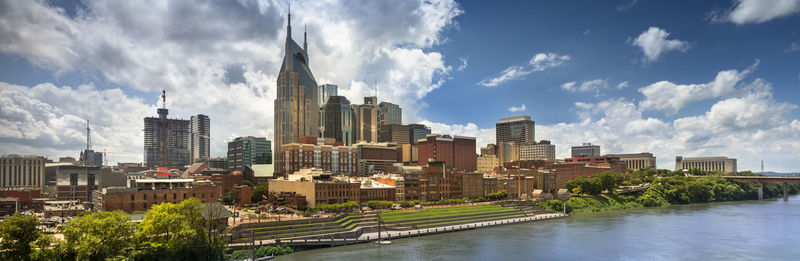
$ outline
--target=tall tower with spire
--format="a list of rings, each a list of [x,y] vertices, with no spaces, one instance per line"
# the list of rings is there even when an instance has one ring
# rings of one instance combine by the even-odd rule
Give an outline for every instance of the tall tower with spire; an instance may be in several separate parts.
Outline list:
[[[318,86],[308,64],[308,58],[306,36],[304,32],[304,43],[302,48],[292,39],[291,22],[291,14],[289,11],[287,25],[287,34],[285,44],[285,52],[277,83],[277,94],[274,104],[274,165],[276,174],[284,174],[284,165],[283,154],[280,147],[284,144],[297,143],[299,137],[306,136],[319,137],[319,117]]]

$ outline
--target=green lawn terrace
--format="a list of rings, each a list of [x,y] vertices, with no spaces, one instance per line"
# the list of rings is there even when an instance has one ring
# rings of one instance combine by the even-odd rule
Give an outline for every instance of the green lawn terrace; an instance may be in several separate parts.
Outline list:
[[[389,229],[396,230],[406,230],[420,228],[426,228],[439,226],[463,224],[504,219],[516,218],[528,216],[526,211],[521,208],[487,204],[485,205],[480,205],[449,207],[443,207],[429,208],[418,210],[410,210],[383,212],[380,215],[382,221]]]
[[[257,240],[314,237],[322,235],[329,235],[349,232],[365,219],[368,220],[374,220],[374,216],[350,215],[346,215],[331,218],[313,219],[298,220],[279,222],[266,222],[241,224],[230,229],[230,243],[247,243],[253,240],[251,236]]]

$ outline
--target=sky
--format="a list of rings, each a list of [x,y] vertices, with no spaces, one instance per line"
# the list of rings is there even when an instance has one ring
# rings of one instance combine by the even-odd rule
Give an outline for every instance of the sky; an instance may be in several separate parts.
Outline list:
[[[654,153],[659,168],[674,169],[674,156],[726,156],[737,158],[739,170],[759,170],[763,159],[766,171],[795,172],[800,170],[800,0],[616,1],[345,1],[291,1],[293,37],[299,44],[307,30],[310,67],[318,83],[338,84],[340,94],[358,104],[378,89],[378,99],[402,105],[404,123],[424,123],[435,133],[475,136],[479,147],[495,141],[495,124],[501,118],[528,114],[536,123],[536,139],[554,142],[558,158],[569,157],[569,147],[586,142],[601,145],[602,153]],[[93,149],[107,153],[109,163],[143,161],[143,117],[155,116],[161,89],[166,89],[170,117],[188,119],[191,115],[206,114],[211,118],[211,157],[225,156],[227,142],[238,136],[273,136],[273,103],[286,33],[288,1],[99,1],[26,1],[0,0],[0,154],[30,154],[50,157],[77,156],[86,145],[85,120],[91,123]]]

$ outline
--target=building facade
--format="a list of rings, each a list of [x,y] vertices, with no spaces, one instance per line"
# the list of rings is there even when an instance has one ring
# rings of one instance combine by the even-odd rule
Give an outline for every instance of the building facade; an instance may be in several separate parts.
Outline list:
[[[409,124],[409,129],[411,141],[409,142],[412,144],[417,144],[417,143],[420,139],[424,139],[428,136],[427,135],[432,133],[430,128],[422,124]]]
[[[167,167],[172,166],[183,166],[191,164],[191,150],[190,152],[191,136],[190,121],[179,119],[167,119],[168,110],[163,107],[158,110],[160,118],[150,117],[144,118],[144,160],[147,167],[163,166]]]
[[[419,158],[418,165],[423,166],[428,164],[429,160],[445,162],[445,167],[463,171],[477,171],[476,141],[474,137],[470,137],[456,136],[452,138],[444,136],[436,135],[431,134],[427,136],[425,140],[418,141],[418,156]]]
[[[481,155],[477,157],[477,171],[485,173],[492,172],[496,167],[500,167],[501,165],[499,158],[495,155]]]
[[[333,138],[337,141],[341,141],[346,146],[352,145],[355,140],[354,133],[355,121],[355,115],[349,101],[344,96],[331,96],[327,98],[327,103],[321,106],[321,129],[322,137]]]
[[[541,142],[530,144],[524,144],[520,145],[519,152],[520,160],[555,160],[556,151],[555,146],[546,140],[539,141]]]
[[[338,96],[338,86],[333,84],[321,84],[323,85],[319,85],[318,90],[319,91],[318,98],[318,102],[321,108],[324,104],[326,104],[329,98],[329,97]]]
[[[517,144],[530,144],[535,143],[535,122],[531,120],[529,116],[517,116],[519,117],[502,118],[496,125],[496,143],[499,144],[503,142],[513,142]]]
[[[14,154],[0,157],[0,188],[12,188],[16,189],[31,188],[40,188],[44,185],[45,175],[45,163],[46,159],[44,157],[28,155],[22,156]]]
[[[242,170],[246,167],[250,167],[254,164],[272,164],[272,155],[271,142],[264,137],[258,137],[248,136],[246,137],[238,137],[228,143],[227,164],[228,169],[235,170]]]
[[[603,156],[608,157],[616,157],[627,164],[627,169],[631,170],[650,169],[656,169],[656,157],[654,157],[652,153],[642,152],[644,153],[626,154],[608,154]]]
[[[191,133],[191,156],[192,162],[196,162],[201,161],[210,157],[210,120],[208,116],[201,114],[190,117]]]
[[[379,127],[378,134],[378,142],[388,142],[398,144],[411,144],[411,134],[410,129],[408,125],[392,124],[387,124]]]
[[[355,176],[358,172],[359,149],[354,146],[336,146],[333,138],[302,137],[298,142],[288,144],[284,144],[282,148],[284,169],[286,174],[291,174],[303,169],[315,168],[338,175]]]
[[[307,51],[307,44],[304,33],[304,43],[302,49],[291,37],[291,14],[289,14],[285,44],[285,52],[277,82],[277,94],[274,104],[274,138],[276,159],[275,166],[275,173],[283,174],[282,145],[295,142],[302,136],[319,137],[319,100],[318,85],[309,67],[309,57]]]
[[[591,157],[599,157],[601,156],[601,152],[600,145],[594,145],[590,143],[584,143],[580,146],[575,146],[571,147],[571,154],[572,158],[580,156]]]
[[[714,171],[721,171],[725,173],[737,173],[737,161],[735,158],[721,157],[688,157],[676,156],[675,170],[690,170],[694,168],[700,170],[709,172]]]
[[[191,185],[192,181],[190,180],[180,185],[166,186],[152,188],[122,187],[117,187],[105,188],[93,191],[92,195],[93,211],[108,211],[121,210],[129,213],[137,211],[148,211],[154,204],[169,203],[176,204],[181,202],[190,198],[195,198],[204,203],[211,203],[218,202],[222,192],[220,187],[212,185]]]
[[[379,143],[368,144],[370,143],[360,143],[353,146],[358,151],[358,176],[368,176],[377,172],[384,172],[388,166],[389,167],[398,162],[402,162],[402,147],[393,144]]]
[[[378,105],[378,130],[382,126],[391,124],[398,125],[402,125],[402,110],[400,106],[389,102],[380,102]]]
[[[364,104],[357,106],[356,121],[356,142],[363,142],[372,143],[377,142],[378,116],[377,97],[372,96],[370,97],[364,97]]]

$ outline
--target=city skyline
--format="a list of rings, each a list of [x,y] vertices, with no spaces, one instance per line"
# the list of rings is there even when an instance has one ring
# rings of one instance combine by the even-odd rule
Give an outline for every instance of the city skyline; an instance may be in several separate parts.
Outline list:
[[[371,95],[404,108],[402,124],[423,123],[435,133],[476,137],[478,148],[495,141],[495,123],[501,118],[528,115],[537,123],[536,136],[557,145],[557,158],[569,156],[569,148],[587,142],[603,146],[602,154],[653,152],[660,168],[671,168],[675,156],[725,156],[737,158],[740,170],[756,170],[763,159],[767,170],[797,172],[800,168],[794,157],[800,149],[800,122],[798,113],[800,73],[800,30],[791,26],[798,23],[800,7],[771,10],[755,1],[684,2],[675,6],[626,0],[577,6],[567,3],[520,3],[516,7],[451,1],[366,3],[360,5],[293,2],[294,40],[303,37],[299,29],[307,28],[309,64],[319,84],[338,84],[339,94],[356,103]],[[211,3],[211,11],[178,2],[168,6],[144,3],[76,2],[3,2],[2,20],[12,25],[0,31],[4,43],[0,49],[0,91],[3,95],[0,151],[10,153],[76,157],[85,144],[85,120],[92,121],[92,144],[96,151],[110,150],[109,162],[142,162],[142,118],[155,116],[160,89],[169,89],[171,116],[188,120],[191,115],[204,114],[214,119],[210,157],[225,156],[228,141],[240,136],[273,137],[273,104],[285,37],[288,8],[284,2]],[[133,18],[146,6],[153,16]],[[213,27],[205,27],[206,20],[215,22]],[[669,15],[681,13],[679,20]]]

